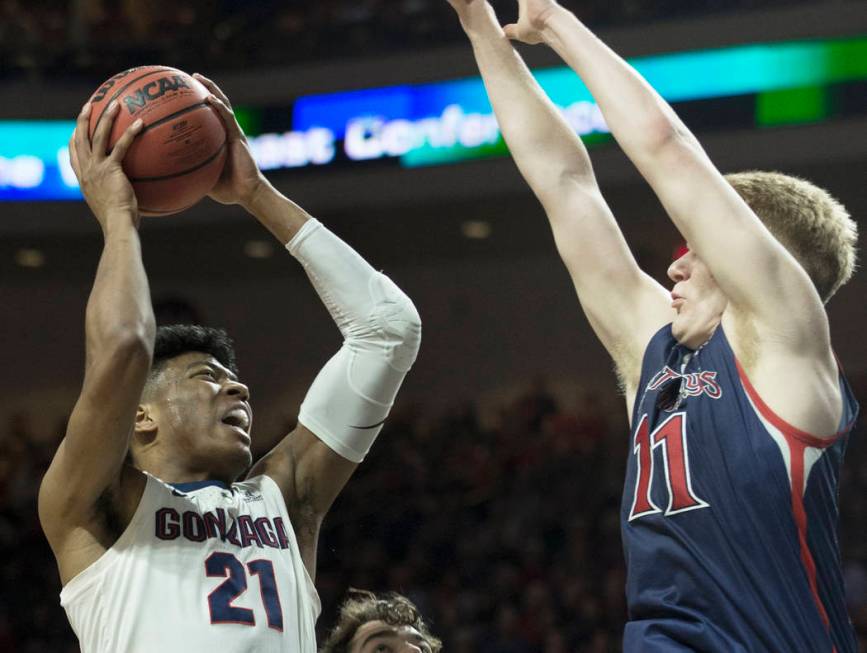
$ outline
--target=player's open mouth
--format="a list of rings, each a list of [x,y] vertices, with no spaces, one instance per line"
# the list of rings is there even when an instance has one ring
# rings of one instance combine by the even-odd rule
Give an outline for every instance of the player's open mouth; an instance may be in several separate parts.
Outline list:
[[[246,433],[248,431],[250,424],[250,416],[244,408],[240,407],[234,408],[224,415],[221,421],[225,424],[237,428]]]

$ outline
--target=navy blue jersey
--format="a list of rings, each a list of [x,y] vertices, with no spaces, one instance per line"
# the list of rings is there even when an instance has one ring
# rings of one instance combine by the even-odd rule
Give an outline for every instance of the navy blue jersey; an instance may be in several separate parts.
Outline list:
[[[721,326],[703,347],[693,351],[676,343],[669,324],[654,335],[646,350],[633,415],[632,439],[621,512],[622,533],[627,565],[627,598],[629,617],[624,634],[625,652],[685,651],[763,653],[855,653],[857,641],[846,610],[837,536],[837,482],[848,434],[859,408],[843,376],[840,380],[844,408],[840,432],[832,438],[817,438],[793,428],[773,413],[758,396],[736,359]]]

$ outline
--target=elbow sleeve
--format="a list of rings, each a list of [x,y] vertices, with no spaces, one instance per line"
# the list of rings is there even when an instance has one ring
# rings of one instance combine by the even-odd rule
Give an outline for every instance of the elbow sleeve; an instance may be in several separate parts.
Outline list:
[[[328,362],[315,379],[300,409],[299,420],[336,453],[354,462],[362,462],[381,429],[406,374],[416,359],[421,339],[421,320],[413,302],[385,275],[376,271],[351,248],[315,220],[310,220],[286,247],[302,264],[316,290],[344,337],[343,346]]]

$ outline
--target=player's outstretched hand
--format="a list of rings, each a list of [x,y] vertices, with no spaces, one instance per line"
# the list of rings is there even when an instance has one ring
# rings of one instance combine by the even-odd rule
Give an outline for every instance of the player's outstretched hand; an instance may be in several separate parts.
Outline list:
[[[141,129],[143,123],[139,119],[129,126],[111,150],[107,153],[110,134],[118,112],[118,103],[113,101],[99,122],[91,140],[88,135],[92,104],[86,103],[79,114],[69,145],[70,161],[87,203],[104,230],[107,226],[107,222],[113,215],[133,215],[136,225],[139,218],[137,200],[131,184],[122,169],[122,161],[134,139]]]
[[[208,196],[223,204],[244,204],[250,201],[256,190],[261,186],[264,179],[255,162],[247,140],[236,118],[229,99],[213,81],[196,72],[193,76],[207,88],[211,94],[207,99],[220,116],[226,127],[228,154],[224,170],[220,179]]]
[[[506,25],[503,29],[508,38],[529,44],[537,44],[543,41],[542,33],[549,18],[560,5],[554,0],[518,0],[519,8],[519,18],[517,23]]]

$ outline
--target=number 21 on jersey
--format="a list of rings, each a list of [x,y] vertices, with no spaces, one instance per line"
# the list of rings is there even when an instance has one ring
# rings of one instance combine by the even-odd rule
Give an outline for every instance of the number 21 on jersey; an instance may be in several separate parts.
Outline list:
[[[246,566],[232,554],[223,552],[213,552],[204,563],[207,577],[227,578],[207,596],[212,624],[236,624],[255,626],[255,616],[253,610],[233,605],[233,601],[246,592],[248,587],[247,572],[259,578],[260,593],[265,610],[268,627],[283,632],[283,617],[272,561],[264,559],[251,561]]]
[[[649,428],[647,414],[643,415],[635,432],[633,447],[637,465],[636,484],[633,502],[628,521],[647,515],[664,511],[653,501],[651,496],[654,474],[654,450],[661,447],[664,472],[668,494],[668,505],[663,514],[667,516],[696,509],[709,507],[708,503],[698,497],[692,489],[686,432],[686,413],[680,412],[670,416],[651,433]]]

